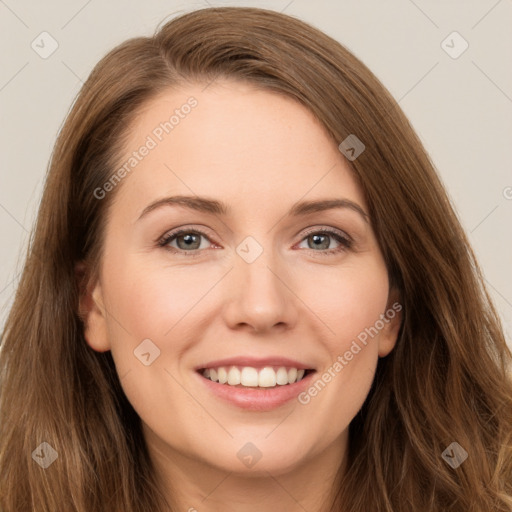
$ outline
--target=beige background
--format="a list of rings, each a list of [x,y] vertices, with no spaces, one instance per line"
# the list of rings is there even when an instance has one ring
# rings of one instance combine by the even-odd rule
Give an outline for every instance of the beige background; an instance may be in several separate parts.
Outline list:
[[[398,101],[418,133],[445,183],[480,260],[488,286],[503,319],[509,341],[512,347],[512,140],[512,1],[420,0],[335,0],[201,1],[148,1],[50,0],[43,2],[23,0],[0,0],[0,43],[2,47],[0,73],[0,158],[0,329],[3,325],[17,285],[28,238],[40,198],[47,163],[58,131],[77,92],[97,61],[115,45],[130,37],[152,34],[159,23],[180,13],[211,5],[246,5],[269,8],[299,17],[321,29],[342,43],[371,68]],[[59,45],[54,53],[44,59],[31,47],[32,41],[42,46],[40,35],[45,30]],[[452,58],[440,44],[446,39],[447,50],[454,55],[463,47],[463,40],[449,34],[457,31],[469,46],[458,58]],[[45,48],[50,49],[50,36],[46,38]]]

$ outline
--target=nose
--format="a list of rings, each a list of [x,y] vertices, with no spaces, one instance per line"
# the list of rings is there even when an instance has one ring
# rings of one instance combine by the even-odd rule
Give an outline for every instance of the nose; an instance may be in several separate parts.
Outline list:
[[[244,329],[260,333],[269,332],[273,330],[287,330],[294,327],[298,317],[297,298],[293,291],[293,278],[289,268],[268,250],[264,250],[260,256],[250,264],[237,254],[233,270],[229,273],[226,292],[228,297],[223,310],[224,320],[229,327],[236,330]]]

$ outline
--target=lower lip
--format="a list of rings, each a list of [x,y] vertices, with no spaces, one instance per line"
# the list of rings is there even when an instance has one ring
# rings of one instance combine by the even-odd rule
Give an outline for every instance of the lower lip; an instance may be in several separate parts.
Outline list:
[[[267,411],[277,408],[294,399],[309,386],[312,379],[316,372],[312,372],[296,383],[284,385],[280,385],[270,388],[248,388],[236,387],[211,381],[203,376],[198,372],[195,372],[202,383],[215,395],[221,399],[230,403],[240,408],[253,411]]]

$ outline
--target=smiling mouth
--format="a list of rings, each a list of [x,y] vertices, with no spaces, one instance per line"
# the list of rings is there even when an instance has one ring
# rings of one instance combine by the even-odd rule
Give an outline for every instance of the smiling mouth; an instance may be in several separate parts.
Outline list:
[[[223,366],[215,368],[203,368],[196,371],[206,379],[218,384],[233,387],[241,388],[266,389],[292,385],[300,381],[310,374],[316,371],[312,369],[300,369],[282,366],[278,367],[266,366],[262,368],[231,366]]]

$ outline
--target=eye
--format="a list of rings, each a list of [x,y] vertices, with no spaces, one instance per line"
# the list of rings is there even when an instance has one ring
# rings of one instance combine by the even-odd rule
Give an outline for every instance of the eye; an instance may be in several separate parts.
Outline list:
[[[317,230],[308,231],[302,241],[307,241],[309,250],[313,248],[314,252],[318,252],[323,255],[327,255],[337,253],[351,248],[352,242],[350,238],[341,231],[330,229]],[[330,245],[333,238],[339,245],[333,248]],[[315,249],[321,249],[319,251]]]
[[[206,233],[198,229],[182,228],[164,235],[158,243],[159,246],[176,253],[195,252],[205,248],[201,243],[201,238],[209,239]],[[177,247],[170,244],[176,241]],[[194,256],[199,254],[187,254],[187,256]]]

